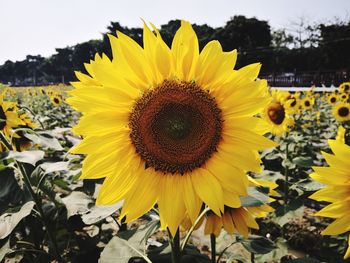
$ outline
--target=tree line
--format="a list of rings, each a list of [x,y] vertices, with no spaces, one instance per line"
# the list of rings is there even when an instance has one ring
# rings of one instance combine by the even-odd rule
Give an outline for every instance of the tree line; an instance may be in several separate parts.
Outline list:
[[[193,27],[198,36],[200,48],[210,41],[215,39],[220,41],[224,51],[237,49],[239,54],[237,63],[238,67],[255,62],[263,62],[262,75],[266,76],[290,72],[294,73],[301,72],[336,72],[344,79],[349,78],[350,68],[350,22],[338,21],[331,24],[317,24],[311,25],[302,18],[291,24],[291,28],[272,30],[268,22],[254,18],[249,18],[239,15],[231,18],[224,26],[215,28],[206,24],[200,25],[194,24]],[[142,28],[127,28],[116,22],[111,22],[101,39],[92,40],[63,48],[57,48],[55,54],[46,58],[39,55],[28,55],[25,60],[13,62],[9,60],[0,66],[0,82],[13,85],[43,85],[69,82],[75,80],[74,70],[85,72],[84,64],[94,58],[95,53],[104,53],[111,58],[112,56],[107,34],[114,34],[118,30],[130,36],[142,46]],[[180,20],[172,20],[165,24],[160,26],[160,32],[166,43],[170,45],[174,35],[180,25]]]

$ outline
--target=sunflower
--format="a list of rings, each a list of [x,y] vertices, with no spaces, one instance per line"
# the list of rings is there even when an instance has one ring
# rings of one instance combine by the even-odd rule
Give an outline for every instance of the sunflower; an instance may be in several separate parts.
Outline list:
[[[345,143],[346,129],[344,127],[340,125],[338,128],[336,139],[337,140],[343,143]]]
[[[350,104],[348,103],[339,103],[333,107],[332,111],[333,115],[337,121],[342,122],[350,120]]]
[[[60,105],[61,105],[62,102],[62,98],[57,94],[54,93],[50,95],[50,99],[53,105],[57,107]]]
[[[11,132],[13,127],[16,127],[23,123],[19,117],[18,116],[16,111],[17,111],[16,103],[13,102],[3,101],[3,95],[0,95],[0,129],[5,135],[5,136],[9,137],[11,136]]]
[[[347,93],[343,93],[339,95],[340,100],[346,102],[348,101],[349,95]]]
[[[259,149],[272,147],[276,144],[262,136],[259,130],[262,121],[252,116],[260,112],[268,100],[266,80],[256,80],[260,69],[260,64],[253,64],[233,71],[237,55],[236,50],[224,53],[218,41],[210,41],[199,54],[198,38],[189,22],[182,21],[180,29],[176,33],[170,48],[166,45],[155,26],[153,33],[145,23],[143,34],[143,48],[123,33],[117,32],[117,37],[109,35],[112,48],[113,60],[104,55],[96,55],[94,61],[85,65],[88,75],[77,72],[77,77],[80,81],[71,83],[76,88],[68,93],[72,96],[67,100],[74,108],[83,113],[79,123],[74,129],[75,133],[82,135],[84,139],[70,152],[88,155],[83,162],[82,179],[105,178],[96,200],[97,204],[109,204],[125,200],[120,217],[126,217],[126,222],[133,221],[147,212],[157,203],[163,230],[167,226],[173,235],[187,214],[193,224],[204,202],[219,216],[224,210],[224,206],[228,203],[239,205],[239,197],[247,194],[248,179],[245,171],[261,171],[260,160],[257,156]]]
[[[292,114],[298,113],[300,109],[300,100],[297,96],[296,98],[294,95],[284,103],[284,106],[287,110],[289,112]]]
[[[328,98],[328,102],[330,105],[334,105],[337,104],[338,100],[339,100],[337,95],[334,93],[333,93],[329,95]]]
[[[293,126],[294,122],[290,116],[290,112],[284,103],[286,103],[287,98],[286,93],[281,92],[276,90],[272,91],[270,102],[265,106],[265,109],[263,111],[262,116],[266,121],[269,124],[271,132],[276,135],[281,135],[289,130],[290,126]]]
[[[350,82],[346,82],[342,83],[339,87],[339,92],[342,93],[349,93],[350,91]]]
[[[275,211],[272,207],[267,204],[258,206],[240,207],[236,208],[225,206],[225,211],[220,217],[212,212],[208,213],[204,231],[205,235],[214,234],[217,238],[221,231],[222,227],[230,234],[234,234],[235,231],[247,238],[249,233],[249,229],[260,229],[254,218],[259,218],[266,217],[269,213]],[[278,185],[272,182],[260,180],[255,180],[249,177],[250,185],[255,186],[264,186],[269,187],[269,195],[273,195],[277,196],[278,194],[274,189],[278,187]],[[269,203],[276,200],[270,197]]]
[[[26,150],[32,146],[32,141],[26,137],[25,138],[24,132],[21,130],[16,132],[16,137],[15,135],[12,139],[12,143],[14,147],[17,151],[22,151]],[[19,114],[19,119],[23,122],[17,127],[13,127],[16,128],[22,128],[33,129],[37,127],[37,126],[26,112],[23,112]]]
[[[40,92],[42,95],[46,95],[46,92],[44,88],[40,88]]]
[[[350,156],[350,147],[338,140],[328,140],[331,149],[334,154],[322,153],[327,162],[331,166],[327,167],[313,167],[314,171],[310,176],[315,180],[327,186],[312,195],[309,198],[319,201],[331,203],[314,215],[324,217],[335,218],[334,222],[321,232],[322,235],[337,235],[350,231],[350,172],[349,174],[350,166],[349,160]],[[349,246],[345,255],[344,258],[350,257],[350,246]]]
[[[307,110],[312,109],[315,102],[315,99],[310,97],[304,97],[301,101],[301,107],[303,110]]]

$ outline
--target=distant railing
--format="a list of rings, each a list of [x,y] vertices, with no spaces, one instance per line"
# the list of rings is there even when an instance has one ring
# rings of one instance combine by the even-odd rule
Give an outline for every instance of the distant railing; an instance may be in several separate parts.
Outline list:
[[[287,91],[291,92],[302,91],[306,91],[310,90],[310,87],[271,87],[271,89],[275,89]],[[333,86],[331,87],[316,87],[312,90],[315,92],[333,92],[337,90],[338,90],[338,88]]]
[[[268,80],[269,86],[280,87],[309,87],[313,85],[320,87],[325,87],[338,86],[345,81],[349,81],[350,73],[347,69],[343,71],[321,71],[323,72],[316,71],[284,73],[271,73],[260,77]]]

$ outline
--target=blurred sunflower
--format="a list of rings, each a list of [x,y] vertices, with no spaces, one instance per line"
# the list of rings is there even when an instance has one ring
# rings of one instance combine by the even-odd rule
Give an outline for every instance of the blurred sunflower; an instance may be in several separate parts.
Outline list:
[[[310,175],[313,179],[327,186],[312,195],[309,198],[319,201],[332,203],[315,214],[317,216],[328,217],[336,220],[320,233],[323,235],[337,235],[350,231],[350,212],[349,214],[350,206],[350,165],[349,161],[350,155],[350,147],[338,140],[328,140],[331,149],[334,155],[322,152],[322,154],[330,167],[313,167],[314,172]],[[350,243],[344,257],[345,258],[350,258]]]
[[[254,218],[259,218],[266,217],[269,213],[275,211],[272,207],[267,204],[263,205],[257,206],[242,207],[234,208],[226,206],[224,212],[220,217],[212,212],[208,213],[204,231],[205,235],[214,234],[217,238],[220,233],[222,228],[224,228],[226,232],[233,235],[235,231],[247,238],[249,233],[249,229],[260,229]],[[260,186],[264,186],[269,187],[269,195],[277,196],[279,194],[273,190],[279,186],[272,182],[265,181],[259,180],[255,180],[250,178],[250,182],[254,184],[251,185]],[[274,199],[270,198],[269,202],[274,201]]]
[[[42,95],[46,95],[45,89],[44,88],[40,88],[40,92]]]
[[[342,122],[350,120],[350,104],[348,103],[339,103],[333,107],[332,111],[333,115],[337,121]]]
[[[228,202],[240,205],[239,197],[247,194],[248,179],[245,171],[261,171],[258,149],[273,147],[276,144],[262,136],[259,131],[261,120],[252,116],[260,112],[268,101],[266,80],[256,80],[260,69],[260,64],[253,64],[237,70],[233,70],[238,52],[223,52],[218,40],[209,42],[199,54],[198,38],[189,22],[182,21],[180,29],[176,33],[170,48],[166,45],[157,29],[153,26],[154,33],[145,24],[143,35],[143,48],[123,33],[117,32],[117,38],[109,35],[112,48],[113,60],[104,55],[96,55],[95,60],[85,66],[90,76],[80,73],[76,74],[80,81],[71,83],[76,89],[69,92],[72,96],[67,100],[72,106],[83,113],[79,123],[73,130],[85,138],[70,152],[88,155],[83,162],[82,179],[105,178],[97,198],[97,204],[110,204],[124,199],[124,203],[120,218],[125,216],[128,223],[148,212],[157,202],[161,221],[161,228],[168,227],[171,233],[175,234],[178,227],[187,214],[193,223],[196,219],[204,201],[217,216],[224,212],[224,207]]]
[[[289,112],[292,114],[298,113],[300,108],[300,101],[298,97],[295,97],[294,95],[284,103],[284,106],[287,110]]]
[[[308,97],[304,97],[301,101],[301,106],[303,110],[307,110],[312,109],[315,102],[315,99],[313,98]]]
[[[337,104],[338,100],[338,96],[334,93],[333,93],[329,95],[328,98],[328,102],[330,105],[334,105]]]
[[[22,151],[26,150],[32,146],[32,141],[27,138],[22,130],[16,132],[16,137],[15,135],[12,139],[12,143],[14,147],[17,151]],[[33,129],[37,127],[37,124],[34,123],[30,117],[27,112],[23,112],[19,114],[19,118],[22,122],[18,127],[14,127],[14,129],[19,128],[26,128]]]
[[[290,112],[284,104],[286,100],[286,94],[276,90],[272,91],[270,102],[265,106],[265,109],[263,111],[262,116],[266,121],[269,124],[271,132],[276,135],[281,135],[289,130],[290,126],[294,126],[294,120],[290,116]]]
[[[18,116],[16,103],[13,102],[3,101],[3,95],[0,95],[0,130],[4,133],[6,137],[10,138],[11,134],[11,129],[18,126],[23,123],[21,119]]]
[[[346,102],[348,100],[349,96],[347,93],[343,93],[339,95],[340,99],[341,100]]]
[[[60,97],[58,94],[54,93],[50,95],[50,99],[53,105],[57,107],[60,105],[61,105],[62,101],[61,95]]]
[[[341,141],[339,142],[345,143],[345,139],[346,129],[342,126],[340,125],[338,128],[337,133],[336,140]]]
[[[350,82],[346,82],[342,83],[339,87],[339,92],[342,93],[349,93],[350,91]]]

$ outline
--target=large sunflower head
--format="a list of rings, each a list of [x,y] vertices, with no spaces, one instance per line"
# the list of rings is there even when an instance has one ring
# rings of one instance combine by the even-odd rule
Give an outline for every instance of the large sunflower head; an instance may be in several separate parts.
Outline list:
[[[348,103],[339,103],[334,106],[333,107],[332,112],[335,119],[340,122],[349,121],[350,119],[350,104]]]
[[[271,98],[269,102],[265,107],[262,114],[263,117],[270,126],[271,132],[276,135],[281,135],[289,130],[289,129],[294,123],[293,119],[290,116],[290,112],[286,105],[289,105],[289,100],[287,100],[285,93],[281,93],[280,91],[274,90],[271,94]]]
[[[329,154],[324,152],[322,154],[330,167],[313,167],[314,173],[309,175],[315,180],[327,186],[312,195],[309,198],[319,201],[331,203],[314,215],[335,219],[336,220],[320,233],[323,235],[337,235],[349,232],[350,230],[350,201],[349,197],[350,189],[350,165],[349,161],[350,155],[350,147],[339,140],[328,140],[329,144],[333,154]],[[350,258],[350,244],[345,254],[344,258]]]
[[[246,171],[260,171],[260,161],[257,157],[259,149],[274,146],[274,143],[262,136],[261,120],[252,116],[260,112],[267,101],[267,80],[256,80],[261,64],[253,64],[237,70],[233,70],[236,61],[237,51],[223,52],[218,41],[211,41],[199,52],[198,38],[188,22],[182,21],[180,29],[176,33],[170,48],[166,45],[157,29],[153,26],[153,33],[145,24],[143,35],[143,47],[121,32],[117,32],[117,37],[109,35],[112,48],[113,60],[104,55],[96,55],[94,61],[86,65],[87,75],[77,72],[78,82],[71,83],[77,89],[70,91],[71,96],[67,101],[83,115],[74,131],[85,138],[71,152],[88,155],[83,164],[82,178],[105,178],[97,199],[97,204],[108,204],[124,200],[121,217],[126,216],[126,222],[134,220],[148,211],[157,203],[162,227],[168,227],[173,235],[187,214],[194,223],[204,201],[218,216],[223,212],[225,205],[235,203],[239,206],[239,196],[246,195],[248,182]]]
[[[342,83],[339,87],[339,92],[342,93],[350,93],[350,82],[346,82]]]

